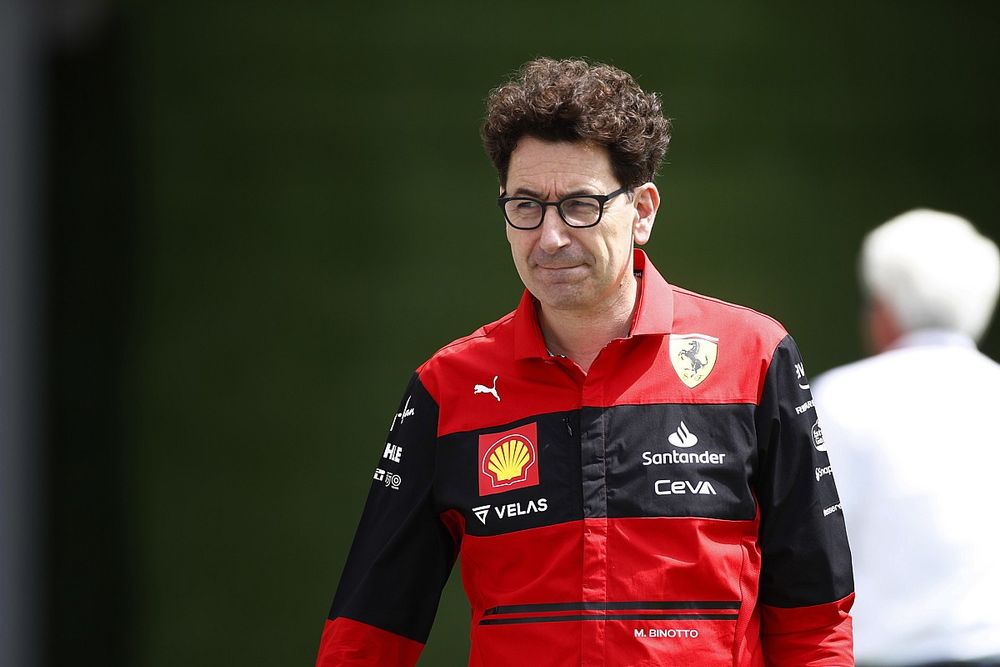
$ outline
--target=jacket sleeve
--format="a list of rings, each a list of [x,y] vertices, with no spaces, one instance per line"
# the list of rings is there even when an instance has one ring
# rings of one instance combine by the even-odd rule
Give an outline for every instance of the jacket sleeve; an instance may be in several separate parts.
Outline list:
[[[461,531],[443,521],[433,502],[438,407],[417,376],[413,376],[395,416],[374,474],[371,488],[324,628],[316,667],[373,665],[402,667],[415,665],[429,634],[442,590],[457,555]]]
[[[767,667],[850,667],[854,666],[852,622],[849,612],[853,601],[853,575],[843,513],[801,357],[793,340],[788,335],[777,345],[766,373],[756,417],[760,462],[757,490],[761,516],[760,533],[762,568],[760,579],[761,633]]]

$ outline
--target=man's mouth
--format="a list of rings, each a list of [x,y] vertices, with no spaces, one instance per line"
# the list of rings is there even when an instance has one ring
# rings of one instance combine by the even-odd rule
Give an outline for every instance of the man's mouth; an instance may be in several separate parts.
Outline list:
[[[578,263],[576,264],[554,265],[536,265],[540,268],[550,270],[558,270],[575,268],[583,265]]]

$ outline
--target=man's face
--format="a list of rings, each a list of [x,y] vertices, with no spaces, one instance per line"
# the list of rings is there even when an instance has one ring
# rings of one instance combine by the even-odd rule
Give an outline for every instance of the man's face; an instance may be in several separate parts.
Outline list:
[[[658,199],[653,185],[647,184],[637,189],[634,200],[624,193],[605,203],[603,218],[598,225],[587,228],[572,228],[564,223],[555,207],[547,207],[541,227],[531,230],[520,230],[507,226],[507,234],[516,268],[525,286],[541,303],[543,308],[598,315],[622,297],[624,290],[631,289],[632,255],[633,240],[640,245],[648,240]],[[553,202],[570,194],[607,194],[622,186],[614,176],[607,148],[584,142],[550,142],[527,136],[520,140],[511,156],[505,192],[508,196],[524,195]]]

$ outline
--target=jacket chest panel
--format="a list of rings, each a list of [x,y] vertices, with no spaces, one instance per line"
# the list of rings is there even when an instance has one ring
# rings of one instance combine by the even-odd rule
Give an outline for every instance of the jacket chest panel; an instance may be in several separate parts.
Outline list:
[[[687,517],[752,520],[756,512],[751,485],[757,465],[752,405],[683,405],[591,407],[533,416],[500,426],[443,436],[439,440],[435,495],[440,511],[455,509],[462,513],[468,535],[495,535],[588,518],[657,517]]]

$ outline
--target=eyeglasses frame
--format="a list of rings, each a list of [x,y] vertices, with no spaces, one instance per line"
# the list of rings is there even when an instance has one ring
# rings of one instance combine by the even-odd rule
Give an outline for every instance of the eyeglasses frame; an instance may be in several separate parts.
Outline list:
[[[624,186],[607,194],[575,194],[567,196],[555,201],[546,201],[526,196],[507,196],[501,195],[497,200],[497,205],[501,210],[505,220],[512,228],[524,231],[528,231],[536,229],[542,225],[547,207],[555,206],[561,220],[568,226],[574,229],[585,229],[598,225],[603,218],[607,202],[620,195],[632,191],[631,187]],[[564,215],[561,209],[561,204],[567,200],[589,198],[597,201],[600,206],[600,211],[596,221],[586,225],[578,225],[570,223]],[[542,211],[537,224],[531,227],[522,227],[513,224],[507,214],[505,207],[506,203],[513,200],[521,200],[532,201],[542,206]]]

